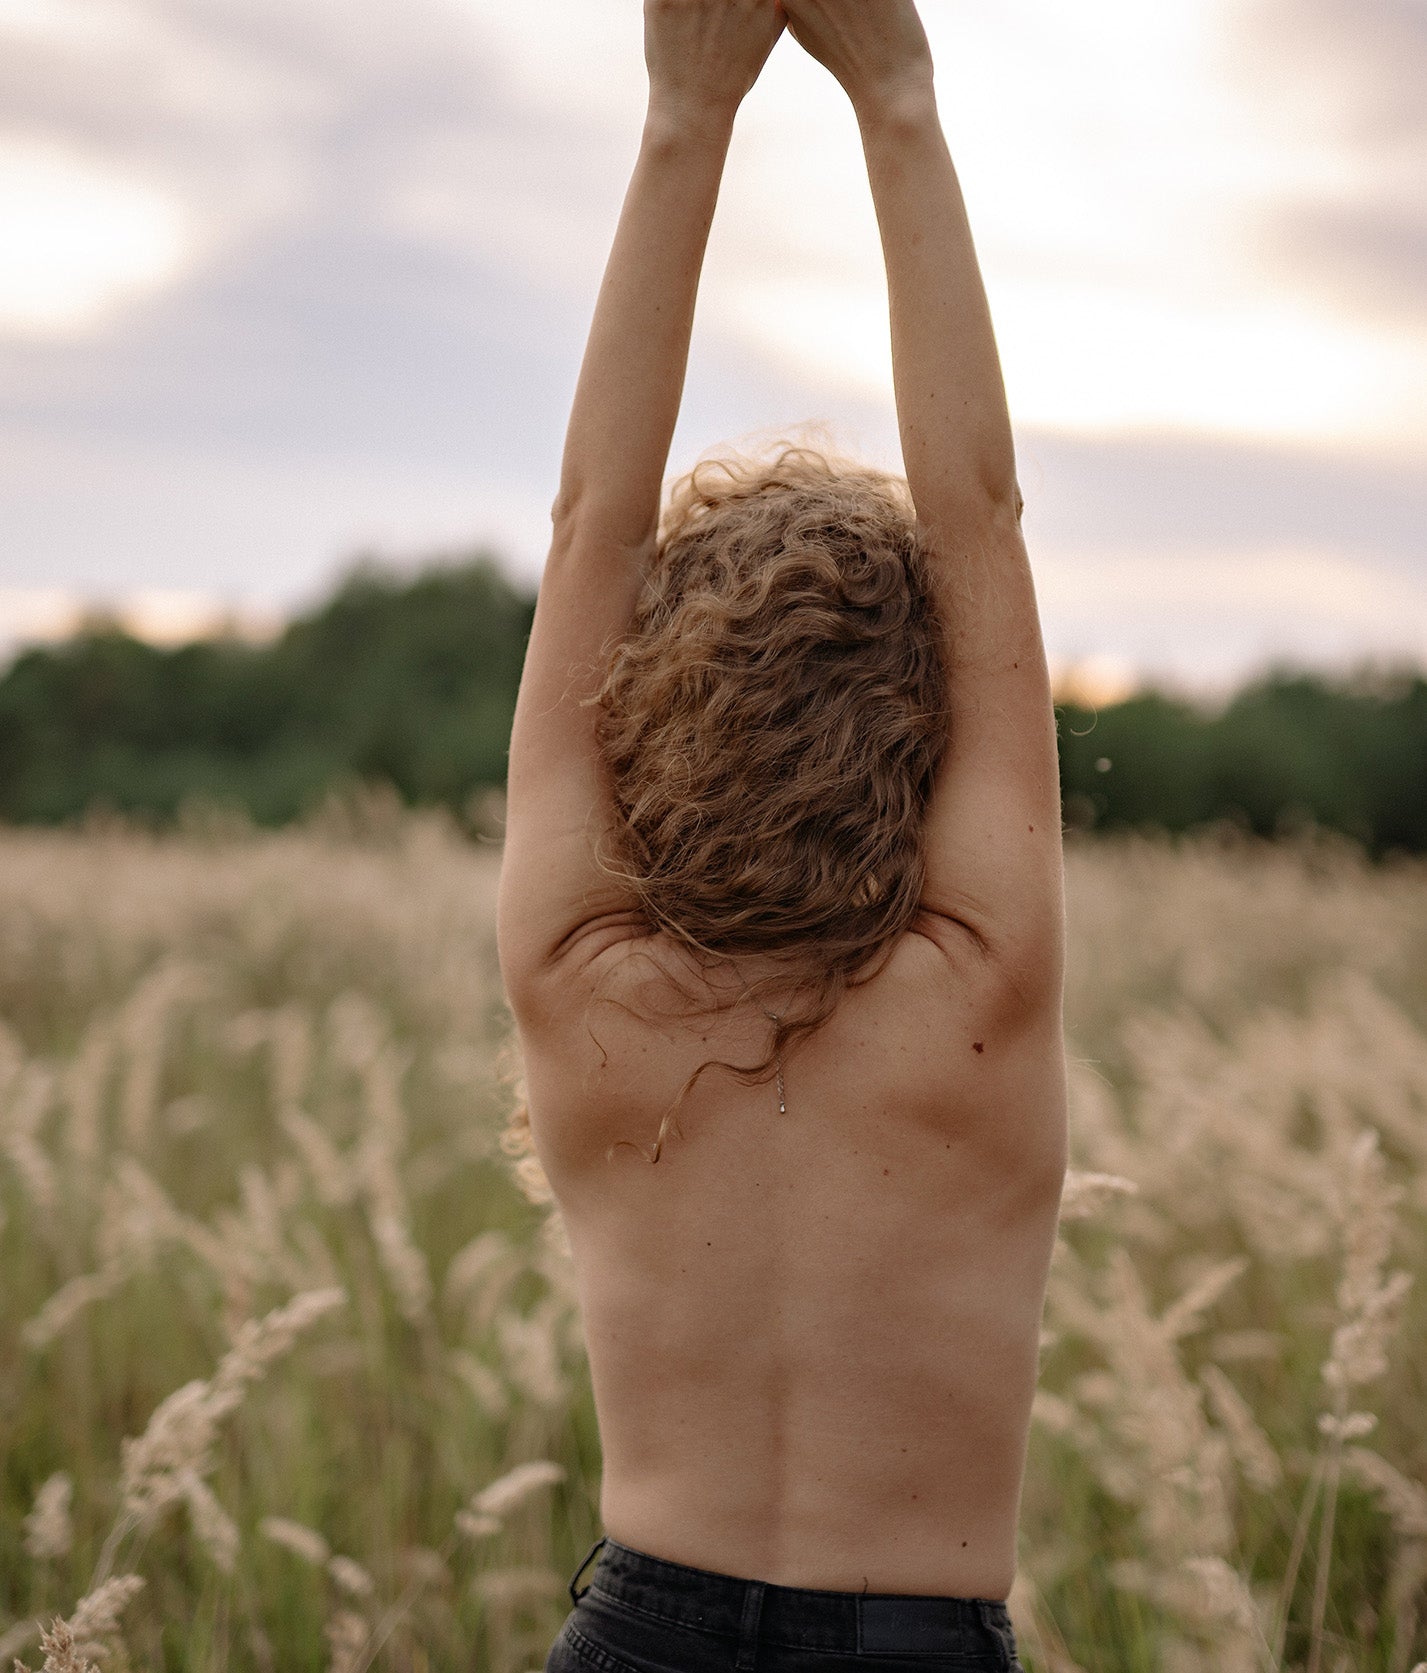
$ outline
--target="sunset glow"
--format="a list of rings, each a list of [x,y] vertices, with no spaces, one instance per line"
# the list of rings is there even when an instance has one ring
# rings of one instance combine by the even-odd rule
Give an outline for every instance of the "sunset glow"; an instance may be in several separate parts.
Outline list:
[[[0,223],[6,230],[0,245],[0,331],[22,336],[62,335],[96,328],[124,304],[173,282],[181,270],[187,240],[181,209],[155,189],[110,170],[104,164],[54,147],[0,140]]]

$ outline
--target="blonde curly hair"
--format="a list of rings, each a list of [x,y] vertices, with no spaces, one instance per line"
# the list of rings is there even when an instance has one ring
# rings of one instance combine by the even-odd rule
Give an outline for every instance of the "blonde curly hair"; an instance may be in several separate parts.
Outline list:
[[[649,1161],[656,1161],[677,1108],[704,1070],[718,1063],[748,1085],[768,1080],[786,1046],[825,1024],[844,989],[872,978],[916,912],[924,878],[923,815],[948,737],[944,638],[909,491],[903,478],[805,446],[784,442],[770,459],[733,452],[702,461],[673,485],[631,629],[614,647],[598,693],[597,737],[614,795],[613,838],[596,861],[629,889],[648,926],[687,949],[703,971],[751,953],[776,961],[774,972],[745,985],[754,1002],[796,984],[799,1014],[778,1016],[767,1056],[746,1067],[711,1058],[693,1071],[664,1117]],[[503,1141],[509,1153],[531,1158],[523,1098]],[[709,1010],[707,993],[680,990],[686,1011]]]

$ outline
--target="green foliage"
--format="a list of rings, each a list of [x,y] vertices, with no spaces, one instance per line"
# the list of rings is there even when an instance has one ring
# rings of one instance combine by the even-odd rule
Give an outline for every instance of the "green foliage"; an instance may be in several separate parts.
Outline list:
[[[365,565],[354,570],[324,607],[292,622],[276,642],[257,646],[227,639],[160,649],[99,623],[59,647],[28,649],[0,679],[0,816],[15,823],[64,821],[97,804],[170,821],[184,802],[195,798],[236,804],[261,824],[283,823],[300,814],[336,783],[355,778],[388,780],[408,802],[462,807],[475,789],[504,781],[508,738],[534,600],[514,590],[490,556],[479,555],[464,565],[432,568],[408,579]]]
[[[1359,676],[1337,682],[1309,673],[1276,669],[1243,689],[1218,713],[1151,691],[1097,712],[1068,704],[1059,709],[1062,783],[1068,822],[1090,829],[1150,827],[1179,833],[1214,821],[1231,820],[1262,836],[1279,836],[1311,824],[1349,834],[1379,856],[1391,851],[1427,852],[1427,681],[1420,674]]]
[[[26,650],[0,678],[0,821],[56,824],[103,805],[167,824],[189,800],[229,803],[265,826],[290,822],[344,781],[387,781],[407,804],[466,810],[475,791],[504,783],[509,733],[535,599],[513,587],[490,554],[404,576],[365,562],[350,573],[330,600],[265,646],[224,639],[159,649],[99,622],[62,645]],[[1248,685],[1218,711],[1153,689],[1101,710],[1059,706],[1061,763],[1067,823],[1079,829],[1157,828],[1178,833],[1226,820],[1268,837],[1315,825],[1350,834],[1374,854],[1427,851],[1427,679],[1419,673],[1341,678],[1278,669]]]

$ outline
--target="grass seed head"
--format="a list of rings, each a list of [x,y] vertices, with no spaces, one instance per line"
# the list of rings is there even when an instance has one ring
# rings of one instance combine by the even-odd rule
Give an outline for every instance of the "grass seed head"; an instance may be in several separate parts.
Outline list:
[[[303,1524],[282,1517],[268,1516],[261,1519],[258,1529],[266,1538],[295,1554],[313,1566],[322,1567],[327,1563],[331,1552],[328,1543],[320,1532]]]
[[[24,1547],[28,1555],[37,1561],[51,1560],[67,1555],[73,1543],[73,1530],[70,1511],[73,1493],[73,1482],[68,1474],[62,1471],[52,1474],[38,1489],[31,1512],[25,1519],[22,1530]]]

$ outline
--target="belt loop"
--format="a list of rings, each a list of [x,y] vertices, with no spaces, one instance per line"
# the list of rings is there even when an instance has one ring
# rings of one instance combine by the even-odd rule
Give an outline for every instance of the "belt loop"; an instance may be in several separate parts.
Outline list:
[[[596,1553],[604,1546],[607,1540],[607,1536],[602,1536],[591,1548],[572,1576],[567,1588],[573,1604],[578,1605],[585,1592],[589,1590],[588,1584],[582,1592],[576,1592],[576,1585],[582,1573]]]
[[[735,1667],[738,1673],[748,1673],[755,1668],[757,1653],[760,1621],[766,1583],[761,1581],[748,1581],[743,1604],[739,1647]]]
[[[977,1600],[977,1609],[984,1628],[997,1642],[1001,1667],[1008,1673],[1019,1665],[1015,1654],[1013,1630],[1002,1624],[1006,1617],[1003,1611],[1004,1607],[985,1600]]]

